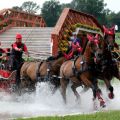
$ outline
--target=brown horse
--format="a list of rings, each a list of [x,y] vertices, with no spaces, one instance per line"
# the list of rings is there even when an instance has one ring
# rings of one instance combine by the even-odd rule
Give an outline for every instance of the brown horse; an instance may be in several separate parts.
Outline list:
[[[104,32],[104,39],[108,46],[109,51],[110,50],[113,50],[115,46],[115,27],[114,26],[110,28],[105,28],[107,27],[103,26]]]
[[[21,82],[22,86],[24,86],[28,88],[34,88],[35,90],[35,86],[36,82],[42,82],[42,81],[44,82],[49,81],[53,86],[54,84],[54,88],[53,92],[58,88],[60,84],[59,73],[60,68],[61,64],[65,61],[65,58],[63,57],[61,57],[55,60],[49,61],[44,60],[44,61],[42,60],[38,62],[25,62],[22,66],[20,72],[21,78]]]
[[[107,46],[110,51],[112,51],[112,54],[113,58],[118,59],[116,60],[120,61],[120,58],[118,53],[114,51],[114,49],[119,50],[119,46],[118,45],[115,41],[115,26],[111,27],[112,28],[107,28],[104,26],[103,25],[104,33],[104,39],[107,44]]]
[[[74,61],[72,60],[67,61],[63,63],[60,69],[60,73],[61,79],[60,78],[61,88],[61,93],[64,101],[66,104],[66,89],[69,82],[69,79],[72,83],[72,87],[71,85],[72,90],[74,93],[77,99],[79,98],[79,95],[77,91],[76,92],[76,88],[82,85],[82,84],[88,87],[92,88],[94,99],[95,101],[96,97],[97,97],[100,102],[100,104],[103,108],[105,105],[105,103],[101,96],[101,92],[97,85],[97,81],[95,77],[94,76],[93,72],[92,72],[94,68],[94,57],[96,57],[96,59],[100,59],[100,57],[102,53],[100,46],[98,39],[97,34],[96,37],[91,36],[87,35],[88,40],[89,40],[87,44],[86,48],[83,55],[82,56],[78,56]]]
[[[96,78],[98,78],[102,80],[104,80],[105,83],[107,88],[110,92],[108,95],[111,100],[112,98],[113,100],[114,96],[113,89],[114,91],[112,84],[111,86],[111,81],[113,77],[115,77],[120,80],[119,65],[117,61],[113,58],[111,50],[112,50],[112,47],[114,47],[114,41],[115,43],[114,36],[114,30],[113,28],[107,31],[107,28],[104,27],[105,33],[104,31],[105,35],[103,42],[103,53],[101,61],[99,61],[99,63],[97,65],[95,72]],[[109,36],[109,33],[111,37],[107,37]]]

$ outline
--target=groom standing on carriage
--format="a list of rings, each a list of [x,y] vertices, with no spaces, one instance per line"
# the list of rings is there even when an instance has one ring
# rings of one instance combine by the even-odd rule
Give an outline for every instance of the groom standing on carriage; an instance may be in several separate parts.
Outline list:
[[[20,34],[16,34],[16,40],[12,45],[11,44],[12,48],[10,55],[10,61],[9,70],[13,71],[16,70],[17,70],[16,79],[16,84],[18,87],[20,80],[20,70],[19,72],[20,68],[20,67],[24,61],[22,57],[24,51],[24,53],[28,56],[26,57],[30,56],[28,54],[27,46],[23,43],[22,42],[22,35]]]
[[[80,55],[82,51],[82,39],[78,38],[76,32],[73,33],[73,38],[71,39],[71,43],[69,47],[68,54],[64,53],[65,58],[68,60],[74,58],[76,56]]]

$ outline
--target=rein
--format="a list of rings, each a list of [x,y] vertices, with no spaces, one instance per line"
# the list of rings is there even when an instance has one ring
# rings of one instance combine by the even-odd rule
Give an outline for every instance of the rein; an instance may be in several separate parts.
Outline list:
[[[87,61],[86,61],[84,56],[82,55],[83,56],[77,56],[73,62],[72,63],[72,70],[74,75],[77,76],[78,80],[79,78],[79,74],[80,74],[89,70],[89,67],[87,67]],[[76,65],[75,65],[77,60],[78,60],[79,57],[81,57],[82,60],[80,62],[80,68],[81,69],[77,70]]]

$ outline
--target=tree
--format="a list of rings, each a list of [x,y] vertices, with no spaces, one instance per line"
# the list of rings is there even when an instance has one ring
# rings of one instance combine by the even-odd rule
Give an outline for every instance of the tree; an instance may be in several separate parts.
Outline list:
[[[106,18],[105,15],[106,17],[106,12],[104,8],[106,5],[105,3],[104,5],[104,0],[72,0],[70,7],[73,9],[75,9],[75,10],[83,12],[88,13],[96,17],[97,18],[99,22],[104,24],[105,20],[106,22]]]
[[[120,12],[116,13],[112,12],[108,15],[107,16],[108,24],[106,24],[110,27],[114,25],[118,25],[118,29],[120,32]]]
[[[64,4],[65,3],[61,4],[61,10],[63,10],[65,8],[71,8],[71,4],[70,3]]]
[[[41,10],[41,14],[43,18],[44,18],[46,22],[49,27],[53,27],[56,23],[60,15],[61,11],[61,6],[59,2],[60,1],[55,0],[57,1],[53,0],[48,1],[44,2],[43,6]]]
[[[31,1],[26,1],[28,2],[24,2],[21,7],[23,10],[23,11],[34,14],[40,9],[40,6],[35,3]]]
[[[15,6],[11,8],[18,11],[23,11],[21,7]]]

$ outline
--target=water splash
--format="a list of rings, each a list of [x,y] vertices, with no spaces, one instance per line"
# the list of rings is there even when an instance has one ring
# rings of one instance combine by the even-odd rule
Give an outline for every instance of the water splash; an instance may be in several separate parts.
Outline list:
[[[93,109],[92,92],[90,88],[87,92],[82,92],[82,88],[80,87],[76,90],[79,91],[80,95],[81,96],[80,101],[76,101],[75,97],[72,91],[68,85],[67,94],[67,105],[64,104],[60,93],[60,90],[57,90],[55,94],[51,94],[51,91],[49,85],[45,83],[39,83],[36,88],[36,90],[34,93],[30,94],[25,94],[21,96],[17,96],[14,94],[9,94],[2,92],[0,94],[0,105],[2,109],[0,109],[0,115],[2,119],[8,118],[21,117],[44,116],[49,115],[60,115],[73,114],[80,113],[78,114],[95,112],[95,110]],[[120,102],[119,104],[120,96],[120,84],[114,84],[114,89],[115,97],[113,100],[109,100],[106,93],[106,90],[103,86],[102,89],[105,101],[107,106],[105,109],[108,110],[115,110],[120,109]]]

